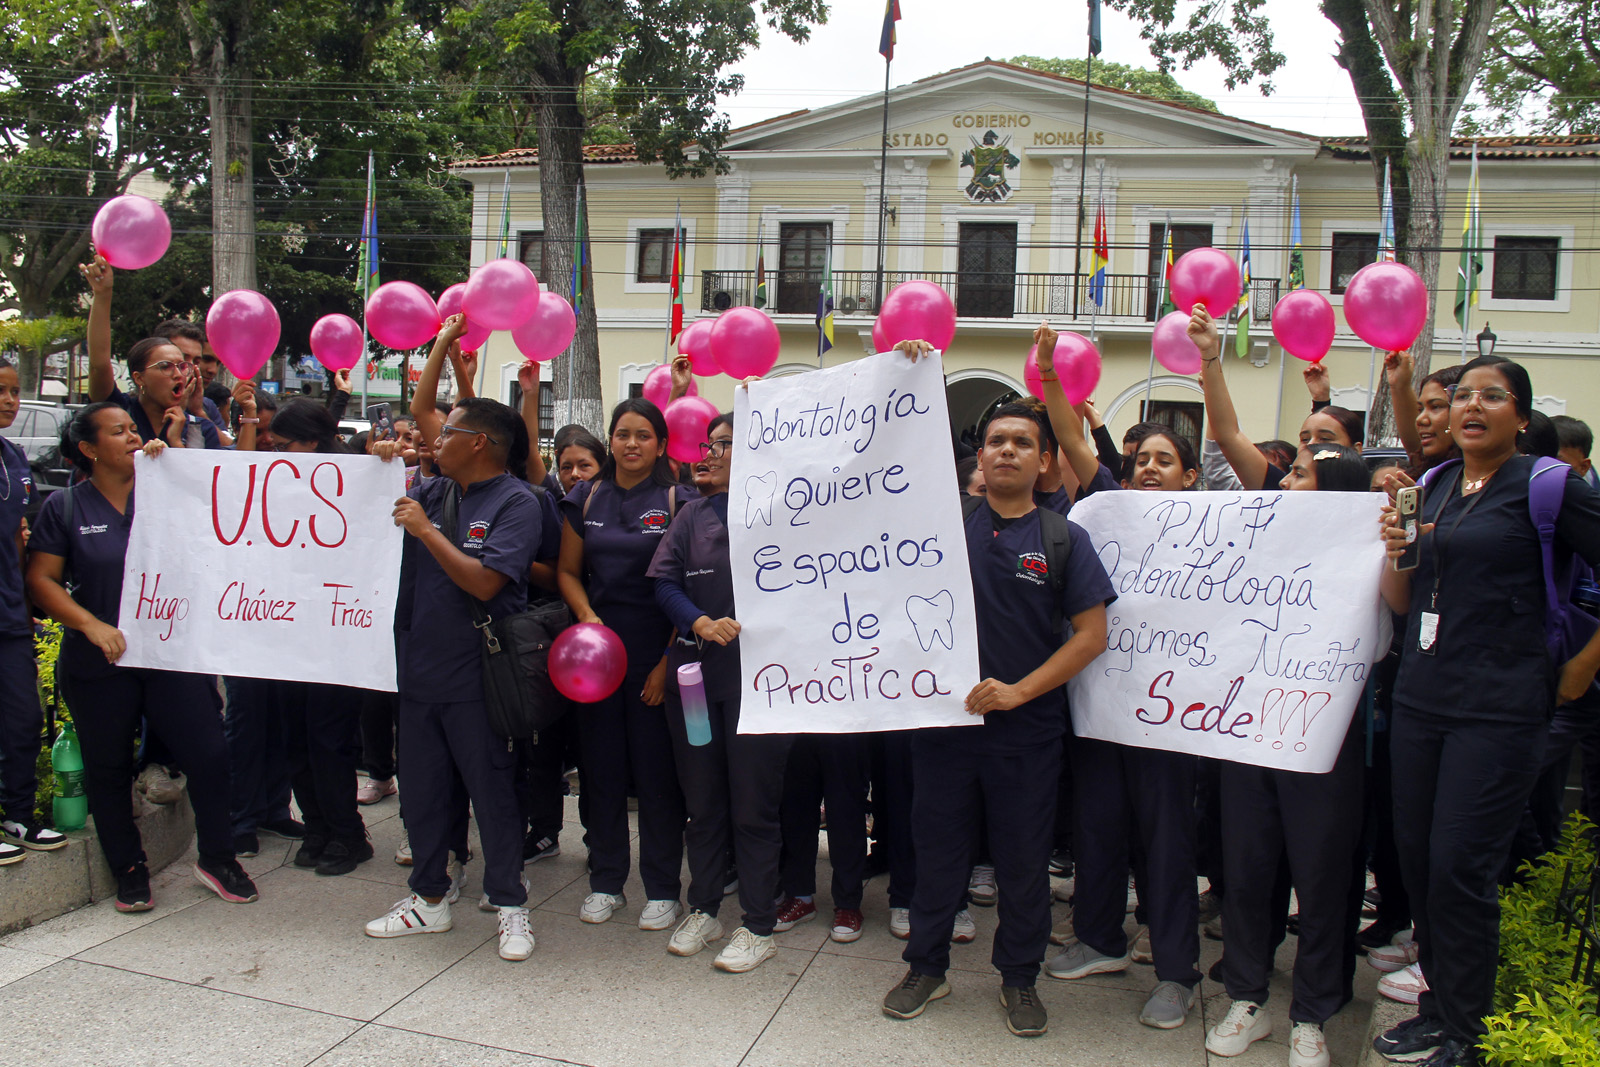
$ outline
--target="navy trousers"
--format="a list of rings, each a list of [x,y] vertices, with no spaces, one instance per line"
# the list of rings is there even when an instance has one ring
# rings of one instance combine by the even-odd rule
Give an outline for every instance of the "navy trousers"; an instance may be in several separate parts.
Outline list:
[[[794,737],[783,782],[782,813],[783,862],[782,887],[787,896],[815,895],[821,803],[826,802],[833,905],[838,909],[860,909],[866,858],[866,803],[870,774],[870,748],[866,734],[799,734]]]
[[[1124,927],[1131,841],[1137,840],[1145,855],[1138,889],[1148,920],[1157,979],[1192,986],[1199,981],[1194,806],[1197,758],[1191,755],[1129,746],[1088,738],[1075,738],[1071,741],[1074,780],[1075,864],[1074,928],[1080,940],[1098,953],[1119,958],[1128,952]]]
[[[44,718],[38,695],[32,635],[0,635],[0,806],[7,818],[31,825],[35,821],[34,808],[37,785],[36,762],[41,749]]]
[[[227,697],[223,721],[231,783],[231,817],[233,835],[254,834],[260,825],[292,818],[289,806],[291,782],[286,746],[286,734],[275,680],[230,677],[224,679]]]
[[[522,822],[514,786],[515,752],[509,741],[492,735],[483,703],[422,703],[401,698],[399,772],[406,785],[405,819],[414,859],[409,885],[413,892],[426,898],[443,897],[449,889],[448,853],[460,849],[465,814],[459,791],[464,787],[476,817],[484,856],[483,889],[495,906],[519,906],[526,903],[526,891],[522,883]]]
[[[911,938],[902,956],[913,972],[940,977],[948,970],[955,914],[965,905],[980,823],[986,812],[989,850],[993,858],[999,894],[992,960],[1006,987],[1034,986],[1051,928],[1051,892],[1047,868],[1052,841],[1062,743],[1059,739],[1026,751],[1002,754],[973,752],[969,743],[917,735],[911,742],[915,779],[913,822],[917,877],[911,908]]]
[[[872,795],[875,837],[886,849],[889,872],[888,903],[890,908],[910,908],[916,885],[916,855],[913,837],[912,813],[914,794],[914,773],[910,744],[915,731],[889,731],[879,735],[883,748],[882,775],[874,780]]]
[[[276,684],[279,709],[285,727],[292,788],[309,836],[355,845],[366,839],[366,829],[355,798],[357,757],[356,734],[363,697],[361,690],[336,685],[281,681]]]

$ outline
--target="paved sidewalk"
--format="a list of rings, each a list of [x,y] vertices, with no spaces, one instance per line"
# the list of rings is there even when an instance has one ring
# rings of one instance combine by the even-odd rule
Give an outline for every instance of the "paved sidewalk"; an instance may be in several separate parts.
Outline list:
[[[256,905],[227,905],[196,884],[186,858],[154,878],[157,908],[141,915],[119,915],[108,900],[0,939],[0,988],[10,1022],[0,1065],[333,1065],[533,1067],[558,1061],[600,1067],[800,1067],[942,1065],[1205,1065],[1204,1030],[1229,1003],[1216,982],[1203,982],[1204,1001],[1183,1028],[1165,1033],[1140,1026],[1136,1016],[1155,977],[1149,966],[1069,984],[1040,977],[1051,1032],[1031,1041],[1007,1034],[997,1001],[998,976],[987,963],[995,910],[975,908],[979,941],[953,948],[952,994],[915,1021],[892,1021],[879,1013],[880,997],[902,976],[901,945],[887,933],[884,878],[867,887],[867,932],[853,945],[832,944],[822,918],[779,935],[779,956],[744,976],[715,972],[711,952],[680,960],[664,951],[668,933],[644,933],[634,925],[645,896],[636,876],[627,884],[628,908],[606,925],[588,926],[575,917],[587,888],[575,801],[569,801],[562,856],[527,867],[537,947],[531,960],[513,964],[498,959],[495,916],[477,911],[479,863],[469,864],[466,890],[447,934],[384,940],[365,938],[361,928],[403,895],[407,872],[390,861],[401,830],[392,798],[365,810],[378,855],[352,875],[328,880],[292,866],[290,844],[265,837],[263,855],[243,862],[262,892]],[[1364,1042],[1377,973],[1359,964],[1356,1000],[1328,1026],[1335,1065],[1355,1067]],[[1275,1036],[1228,1063],[1244,1067],[1287,1064],[1289,938],[1271,989]],[[1202,940],[1203,970],[1221,953],[1219,944]],[[722,909],[729,931],[738,924],[737,898]]]

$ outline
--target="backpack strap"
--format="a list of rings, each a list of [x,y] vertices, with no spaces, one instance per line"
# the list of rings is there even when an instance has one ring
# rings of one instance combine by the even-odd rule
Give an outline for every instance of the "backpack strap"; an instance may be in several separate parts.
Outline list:
[[[1048,508],[1039,508],[1040,526],[1052,596],[1052,634],[1059,639],[1064,631],[1061,601],[1066,589],[1066,571],[1071,545],[1071,528],[1067,518]]]
[[[1566,478],[1571,468],[1565,463],[1551,457],[1540,457],[1535,460],[1529,479],[1528,502],[1530,518],[1538,535],[1547,600],[1545,622],[1547,641],[1552,644],[1562,630],[1567,608],[1566,602],[1557,585],[1554,552],[1556,525],[1563,502]]]

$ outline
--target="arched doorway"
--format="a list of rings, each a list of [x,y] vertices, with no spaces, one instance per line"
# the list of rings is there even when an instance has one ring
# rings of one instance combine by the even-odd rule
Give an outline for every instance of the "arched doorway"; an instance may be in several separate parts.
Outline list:
[[[996,407],[1023,394],[1023,384],[1006,375],[991,370],[959,370],[946,375],[947,403],[953,438],[975,444],[977,429]]]

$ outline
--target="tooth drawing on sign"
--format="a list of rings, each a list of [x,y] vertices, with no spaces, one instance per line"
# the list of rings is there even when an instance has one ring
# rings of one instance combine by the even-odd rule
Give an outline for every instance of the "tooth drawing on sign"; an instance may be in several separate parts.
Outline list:
[[[748,477],[746,481],[746,529],[753,528],[758,520],[768,526],[772,525],[773,506],[772,501],[777,489],[778,479],[776,472],[769,472],[765,475]]]
[[[930,651],[936,641],[948,650],[953,650],[954,632],[953,624],[954,598],[950,590],[942,590],[930,598],[915,596],[909,597],[906,602],[906,611],[923,652]]]

